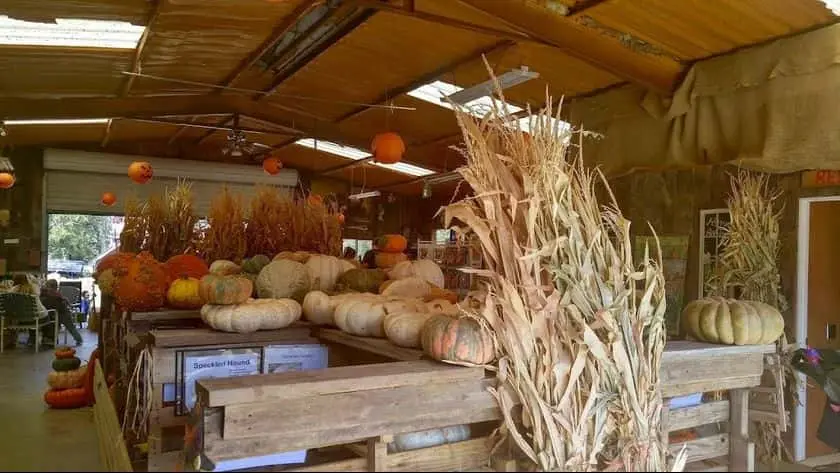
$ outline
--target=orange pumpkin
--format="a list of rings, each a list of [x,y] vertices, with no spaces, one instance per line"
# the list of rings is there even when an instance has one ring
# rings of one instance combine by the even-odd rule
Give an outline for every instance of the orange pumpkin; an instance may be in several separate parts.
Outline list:
[[[377,240],[377,247],[379,251],[389,253],[401,253],[406,250],[408,243],[404,236],[396,234],[389,234],[381,236]]]
[[[343,225],[345,222],[345,216],[343,213],[339,213],[337,216],[338,222]]]
[[[132,253],[116,251],[108,254],[99,261],[96,266],[95,271],[97,274],[109,269],[115,269],[119,272],[124,271],[129,263],[134,259],[136,255]]]
[[[155,310],[163,307],[166,301],[166,295],[169,282],[169,278],[165,270],[165,266],[159,262],[148,252],[142,252],[129,263],[124,274],[119,277],[114,292],[116,303],[125,310],[134,312]]]
[[[115,194],[111,192],[104,192],[102,195],[101,199],[101,203],[106,206],[112,206],[116,201],[117,200]]]
[[[174,281],[182,277],[200,279],[207,274],[209,274],[209,268],[205,261],[195,255],[187,254],[176,255],[168,259],[165,264],[170,281]]]
[[[131,163],[128,169],[128,175],[135,183],[143,184],[149,181],[153,176],[153,169],[150,163],[143,161],[136,161]]]
[[[265,172],[270,175],[275,175],[279,173],[283,166],[281,161],[278,159],[273,157],[269,157],[263,161],[262,166]]]
[[[15,184],[16,180],[15,176],[13,174],[6,172],[2,172],[0,175],[0,188],[7,189],[11,188]]]
[[[488,364],[495,358],[493,340],[490,333],[475,319],[464,316],[451,316],[443,314],[437,314],[430,317],[425,323],[421,332],[421,342],[424,353],[436,360],[462,362],[477,364]]]
[[[91,354],[87,364],[87,368],[84,386],[86,393],[88,405],[92,405],[95,403],[94,384],[95,365],[99,362],[99,358],[100,352],[98,346]]]
[[[397,264],[408,259],[407,255],[403,253],[396,253],[376,252],[375,257],[375,263],[377,268],[384,269],[392,268]]]
[[[45,391],[44,400],[51,408],[62,409],[70,409],[82,407],[88,405],[88,398],[86,389],[83,386],[78,388],[56,390]]]
[[[56,359],[66,359],[74,357],[76,353],[76,351],[73,347],[60,347],[56,349],[54,354]]]
[[[406,150],[404,141],[397,133],[391,132],[386,132],[375,135],[371,147],[375,162],[386,164],[393,164],[401,161],[402,157]]]

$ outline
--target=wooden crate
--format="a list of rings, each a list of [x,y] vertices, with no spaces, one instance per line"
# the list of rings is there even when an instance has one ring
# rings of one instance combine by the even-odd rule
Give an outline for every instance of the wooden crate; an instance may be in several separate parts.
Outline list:
[[[186,449],[201,457],[201,468],[208,468],[220,461],[305,449],[344,445],[356,457],[323,464],[288,469],[298,471],[449,471],[482,467],[488,463],[490,446],[485,436],[445,445],[398,453],[387,453],[387,445],[393,435],[460,424],[474,424],[501,419],[501,415],[495,400],[486,389],[492,383],[481,368],[466,368],[422,360],[414,361],[337,367],[320,370],[198,381],[199,401],[192,417],[193,423],[187,428],[195,430],[197,444]],[[188,466],[195,460],[188,457]]]
[[[153,393],[152,408],[149,424],[148,449],[148,471],[172,471],[175,465],[182,462],[181,453],[183,449],[184,429],[188,416],[184,415],[177,415],[174,403],[164,401],[164,385],[176,383],[176,352],[183,350],[205,350],[239,348],[289,344],[314,344],[319,342],[310,336],[309,324],[299,323],[280,330],[262,331],[246,334],[220,332],[207,328],[198,328],[190,329],[157,327],[148,333],[152,358]]]

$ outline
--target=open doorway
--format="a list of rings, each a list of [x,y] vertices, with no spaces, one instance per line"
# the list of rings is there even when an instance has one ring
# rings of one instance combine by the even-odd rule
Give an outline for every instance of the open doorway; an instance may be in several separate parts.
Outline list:
[[[123,217],[85,214],[49,213],[48,218],[47,279],[57,279],[60,286],[77,287],[81,294],[86,294],[90,309],[100,307],[100,291],[95,286],[92,275],[96,264],[101,258],[118,246],[118,240],[123,224]]]
[[[801,198],[799,202],[796,313],[796,341],[801,346],[808,345],[822,349],[840,349],[840,317],[836,309],[840,304],[840,292],[837,287],[840,276],[840,247],[836,244],[840,236],[840,196]],[[810,458],[828,456],[835,457],[837,452],[816,437],[827,399],[820,387],[808,385],[805,376],[800,374],[798,395],[803,404],[794,408],[794,455],[797,462]]]

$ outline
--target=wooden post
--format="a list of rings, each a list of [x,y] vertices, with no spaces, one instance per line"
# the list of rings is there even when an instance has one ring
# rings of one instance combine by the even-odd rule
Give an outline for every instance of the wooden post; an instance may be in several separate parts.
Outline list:
[[[368,471],[377,472],[387,471],[387,444],[382,441],[378,438],[372,438],[367,440],[368,454]]]
[[[754,471],[754,447],[749,441],[749,389],[734,389],[729,392],[730,398],[730,444],[729,467],[730,471],[739,471],[750,472]]]

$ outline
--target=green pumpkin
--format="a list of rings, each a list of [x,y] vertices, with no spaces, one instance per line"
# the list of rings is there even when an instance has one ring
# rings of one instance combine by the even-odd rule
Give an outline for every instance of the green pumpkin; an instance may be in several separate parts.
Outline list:
[[[79,368],[81,364],[81,360],[75,356],[71,358],[67,358],[57,359],[53,360],[52,365],[53,370],[59,372],[70,371],[75,370]]]
[[[259,254],[250,258],[244,259],[241,266],[244,273],[254,274],[258,274],[265,266],[271,262],[271,259],[267,256]]]
[[[385,272],[379,269],[352,269],[343,273],[337,280],[336,287],[336,292],[351,292],[349,291],[362,292],[377,293],[380,286],[384,283],[387,278]]]
[[[222,305],[231,305],[244,303],[252,295],[253,287],[253,283],[245,277],[238,275],[227,276],[212,274],[208,274],[202,278],[199,284],[199,295],[205,304]]]
[[[693,301],[686,306],[682,314],[682,323],[685,334],[700,341],[718,344],[741,345],[769,344],[774,342],[784,333],[784,319],[778,310],[767,304],[755,301],[728,299],[717,297],[711,297]]]

